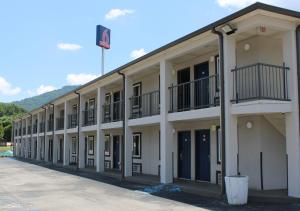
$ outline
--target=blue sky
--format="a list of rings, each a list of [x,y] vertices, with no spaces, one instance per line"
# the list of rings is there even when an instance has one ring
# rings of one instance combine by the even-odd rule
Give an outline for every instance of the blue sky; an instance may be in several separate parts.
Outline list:
[[[166,0],[157,2],[141,0],[112,0],[108,1],[92,0],[87,1],[71,0],[51,0],[46,1],[36,0],[1,0],[0,9],[0,102],[8,102],[25,98],[58,88],[68,84],[82,84],[98,76],[101,71],[101,49],[95,45],[95,30],[97,24],[101,24],[111,29],[111,49],[106,52],[105,73],[138,57],[191,32],[221,18],[254,2],[253,0],[213,0],[207,1],[201,0]],[[264,2],[300,11],[300,2],[296,0],[265,0]]]

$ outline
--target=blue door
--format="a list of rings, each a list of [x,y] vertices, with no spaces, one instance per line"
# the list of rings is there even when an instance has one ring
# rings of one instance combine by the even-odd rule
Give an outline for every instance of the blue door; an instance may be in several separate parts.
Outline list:
[[[191,178],[191,132],[189,131],[180,131],[182,132],[178,132],[178,178],[189,179]]]
[[[195,132],[195,151],[196,149],[195,156],[195,162],[196,180],[206,181],[210,181],[210,130],[205,129],[207,130],[199,130]]]
[[[53,162],[53,140],[51,139],[49,139],[49,147],[48,156],[48,160],[49,162]]]
[[[205,63],[198,64],[194,66],[194,76],[195,82],[194,91],[195,95],[194,99],[195,103],[195,108],[205,108],[209,107],[210,103],[209,102],[209,66],[208,62],[203,62]]]
[[[113,167],[114,169],[118,169],[119,170],[120,153],[120,141],[119,136],[113,136]]]

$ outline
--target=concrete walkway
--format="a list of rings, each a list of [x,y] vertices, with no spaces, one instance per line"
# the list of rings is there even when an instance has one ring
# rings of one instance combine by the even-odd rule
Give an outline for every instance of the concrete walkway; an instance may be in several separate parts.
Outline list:
[[[300,204],[266,204],[258,203],[240,207],[234,207],[227,205],[225,200],[203,197],[193,194],[181,192],[171,192],[161,191],[152,195],[139,191],[148,186],[128,181],[121,181],[117,179],[102,176],[96,173],[90,174],[83,171],[78,171],[70,170],[60,167],[42,164],[38,165],[16,160],[12,158],[2,158],[0,161],[0,210],[84,210],[144,210],[207,210],[300,210]]]
[[[7,158],[1,158],[0,163],[0,210],[82,210],[162,210],[199,210],[199,208],[189,205],[139,192],[133,191],[115,186],[92,180],[60,172],[52,170],[31,164]]]

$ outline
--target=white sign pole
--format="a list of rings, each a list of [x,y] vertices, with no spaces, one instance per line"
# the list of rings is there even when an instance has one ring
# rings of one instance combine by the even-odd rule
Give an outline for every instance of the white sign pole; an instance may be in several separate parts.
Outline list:
[[[102,65],[101,74],[103,77],[104,73],[104,49],[102,46]]]

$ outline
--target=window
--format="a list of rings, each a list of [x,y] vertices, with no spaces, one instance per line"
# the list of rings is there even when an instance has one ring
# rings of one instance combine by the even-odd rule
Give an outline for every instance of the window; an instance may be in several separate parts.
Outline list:
[[[74,104],[72,107],[72,114],[77,114],[77,104]]]
[[[220,73],[220,59],[219,55],[216,55],[215,58],[215,74],[217,75],[216,80],[216,84],[215,82],[216,86],[216,91],[218,92],[220,89],[220,79],[219,81]]]
[[[72,137],[72,154],[76,154],[77,148],[76,141],[76,137]]]
[[[141,156],[141,133],[134,133],[133,136],[133,157],[135,158],[139,158],[140,160]]]
[[[218,125],[216,132],[217,148],[217,164],[221,164],[221,141],[222,143],[221,136],[221,130],[219,126]]]
[[[110,146],[111,144],[110,139],[110,135],[105,135],[105,156],[109,157],[110,155]]]
[[[140,101],[139,99],[141,95],[141,84],[142,86],[141,82],[134,84],[133,87],[133,100],[132,105],[135,106],[140,107]]]
[[[88,154],[90,155],[94,155],[94,136],[88,136]]]

